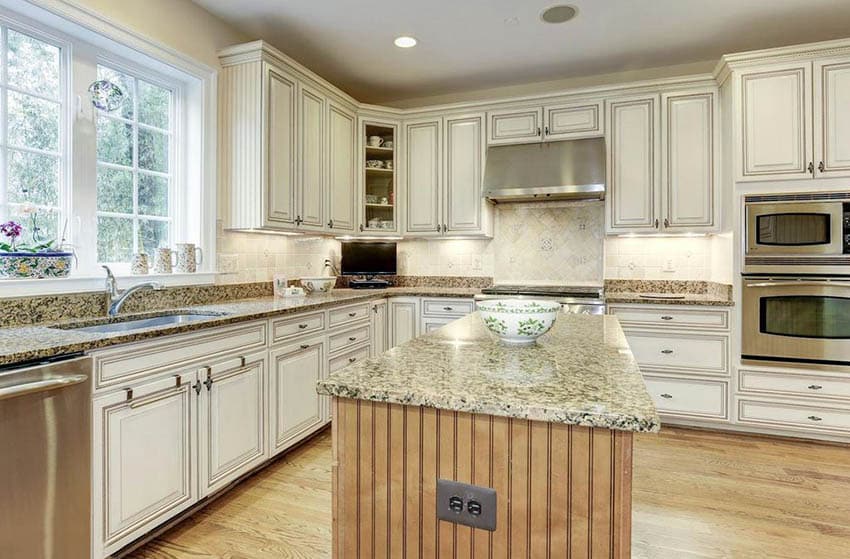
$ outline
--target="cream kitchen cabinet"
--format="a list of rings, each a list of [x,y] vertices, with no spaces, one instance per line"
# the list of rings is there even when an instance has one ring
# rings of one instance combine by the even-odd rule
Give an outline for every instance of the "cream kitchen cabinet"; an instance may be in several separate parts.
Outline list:
[[[199,392],[199,432],[198,436],[199,450],[198,462],[201,497],[210,495],[254,468],[268,458],[266,422],[267,413],[266,392],[266,352],[258,352],[244,356],[236,356],[204,366],[199,373],[203,387]]]
[[[742,70],[735,78],[739,84],[739,127],[740,145],[736,177],[738,181],[750,181],[842,177],[850,176],[850,77],[850,57],[840,57],[772,64]]]
[[[105,557],[192,505],[198,499],[196,433],[197,409],[193,386],[198,386],[196,369],[169,372],[154,380],[140,383],[132,388],[121,389],[93,399],[93,453],[92,538],[93,558]]]
[[[389,337],[389,348],[395,347],[420,335],[420,299],[416,297],[394,297],[388,299]]]
[[[330,99],[327,104],[328,139],[327,152],[328,165],[327,174],[328,179],[327,198],[328,216],[327,229],[333,232],[355,232],[357,217],[357,164],[355,156],[357,142],[356,138],[357,122],[355,114]]]
[[[269,360],[270,375],[269,394],[271,413],[270,421],[271,439],[270,447],[272,455],[277,454],[309,434],[322,427],[324,423],[323,401],[315,389],[317,382],[324,377],[327,366],[327,343],[324,337],[308,337],[270,351]]]
[[[602,102],[597,100],[588,100],[548,106],[513,109],[502,109],[487,113],[488,125],[487,145],[512,144],[602,136],[604,132]]]
[[[388,328],[387,303],[386,298],[372,302],[371,328],[372,334],[372,355],[377,356],[389,349],[388,338]]]
[[[406,186],[407,216],[405,234],[419,236],[464,235],[492,235],[492,208],[482,197],[485,114],[478,113],[440,118],[405,122]]]
[[[296,225],[298,229],[320,231],[325,228],[326,203],[325,174],[325,145],[326,99],[319,91],[303,84],[299,84],[298,95],[298,108],[299,124],[297,128],[299,136],[298,146],[299,178],[296,200],[297,206]]]
[[[609,233],[696,232],[713,232],[719,229],[719,199],[716,186],[718,172],[717,93],[714,87],[616,99],[608,102],[608,164],[607,229]]]

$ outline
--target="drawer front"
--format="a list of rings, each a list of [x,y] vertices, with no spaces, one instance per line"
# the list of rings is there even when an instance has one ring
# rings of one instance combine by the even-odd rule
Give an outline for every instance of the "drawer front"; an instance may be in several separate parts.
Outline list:
[[[728,418],[727,409],[727,401],[728,383],[720,381],[697,380],[662,377],[646,376],[645,380],[648,390],[658,409],[659,413],[687,417],[718,419],[724,419]]]
[[[369,323],[359,327],[341,332],[337,334],[330,335],[328,338],[329,342],[329,352],[332,354],[363,343],[371,340]]]
[[[325,312],[319,312],[317,313],[299,315],[280,319],[272,320],[271,325],[271,332],[272,342],[275,343],[295,337],[304,334],[310,334],[323,331],[325,328]]]
[[[96,389],[129,383],[165,370],[176,368],[202,360],[209,362],[222,355],[232,352],[243,352],[266,347],[266,322],[253,322],[233,327],[222,327],[184,335],[171,336],[120,346],[93,354]]]
[[[738,421],[747,424],[777,426],[816,431],[831,431],[850,432],[850,409],[833,408],[802,402],[777,402],[739,398],[738,403]]]
[[[611,305],[608,313],[615,315],[624,326],[633,325],[640,325],[658,327],[668,327],[677,328],[686,327],[727,330],[729,326],[729,312],[722,310],[704,310],[658,308],[649,306],[645,308],[627,307]]]
[[[328,318],[329,328],[334,328],[369,318],[369,311],[370,307],[369,303],[364,303],[360,304],[341,307],[332,309],[328,311]]]
[[[728,336],[708,336],[677,334],[662,332],[649,332],[625,331],[629,345],[641,369],[662,370],[702,374],[728,374]]]
[[[742,369],[739,372],[739,392],[813,397],[822,398],[835,398],[850,399],[850,378],[837,377],[822,375],[813,375],[792,373],[755,371]]]
[[[474,312],[474,302],[470,299],[444,299],[436,298],[430,299],[424,298],[422,301],[422,310],[423,316],[462,316]]]
[[[333,373],[341,369],[358,361],[364,360],[368,358],[370,353],[370,345],[366,345],[351,350],[329,360],[329,372]]]
[[[442,317],[440,318],[423,318],[422,323],[421,330],[422,334],[426,334],[434,331],[440,328],[445,325],[457,320],[458,318]]]

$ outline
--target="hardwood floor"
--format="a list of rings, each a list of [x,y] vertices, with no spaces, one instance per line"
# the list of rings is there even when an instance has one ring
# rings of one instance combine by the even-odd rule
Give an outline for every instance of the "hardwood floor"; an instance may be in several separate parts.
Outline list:
[[[850,447],[665,427],[661,435],[642,435],[635,438],[633,558],[638,559],[845,559],[850,556]],[[193,559],[208,558],[251,559],[313,558],[330,557],[330,432],[326,432],[253,477],[144,548],[129,556],[138,559]]]

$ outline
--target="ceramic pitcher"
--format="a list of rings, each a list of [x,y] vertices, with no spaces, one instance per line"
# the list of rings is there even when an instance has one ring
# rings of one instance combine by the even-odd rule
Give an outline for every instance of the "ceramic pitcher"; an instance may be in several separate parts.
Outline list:
[[[176,258],[176,268],[179,273],[195,273],[198,266],[203,262],[203,254],[201,248],[192,243],[178,243],[175,250]]]
[[[162,248],[157,248],[154,257],[154,273],[161,274],[170,274],[173,270],[175,254],[168,248],[164,247]]]

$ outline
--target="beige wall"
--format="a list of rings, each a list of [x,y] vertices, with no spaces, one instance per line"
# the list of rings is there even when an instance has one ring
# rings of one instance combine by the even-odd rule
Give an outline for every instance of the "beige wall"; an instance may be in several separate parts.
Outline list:
[[[100,14],[111,21],[172,48],[196,60],[212,67],[218,67],[217,50],[227,46],[252,40],[189,0],[77,0],[78,4]]]

